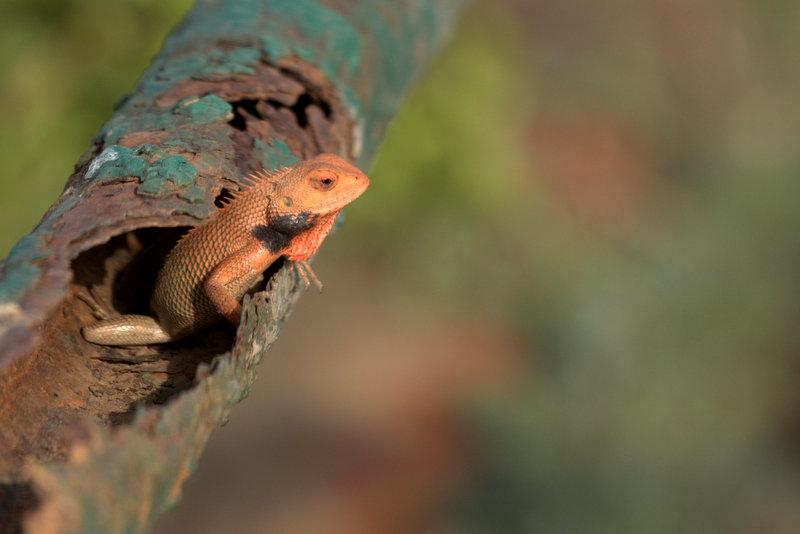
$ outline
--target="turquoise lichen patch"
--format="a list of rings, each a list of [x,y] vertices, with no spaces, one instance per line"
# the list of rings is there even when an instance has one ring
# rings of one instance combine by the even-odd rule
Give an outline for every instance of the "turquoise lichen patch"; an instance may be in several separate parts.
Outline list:
[[[181,121],[177,120],[175,115],[171,113],[167,113],[157,114],[153,113],[144,118],[133,119],[123,114],[115,115],[112,119],[105,123],[93,138],[92,143],[101,145],[116,144],[123,136],[132,132],[141,131],[154,131],[174,129],[181,125]]]
[[[276,138],[272,143],[272,150],[270,154],[270,160],[266,163],[270,165],[265,168],[272,168],[280,166],[284,166],[288,167],[297,163],[299,159],[296,155],[292,153],[288,145],[281,140]]]
[[[254,139],[254,148],[251,154],[251,163],[255,166],[259,166],[268,170],[277,168],[282,166],[287,167],[292,166],[300,160],[290,150],[289,145],[278,139],[274,139],[272,145],[266,143],[258,139]]]
[[[84,178],[96,180],[129,176],[138,177],[143,181],[137,189],[137,193],[149,196],[163,196],[183,188],[178,197],[188,202],[198,204],[205,201],[204,191],[195,185],[199,172],[198,168],[190,163],[184,155],[166,155],[169,148],[161,145],[145,144],[133,148],[114,145],[109,146],[90,163]]]
[[[46,253],[40,249],[39,238],[33,234],[28,234],[23,236],[10,251],[7,259],[12,262],[21,258],[25,258],[26,261],[35,261],[46,256]]]
[[[203,189],[197,186],[192,186],[185,189],[178,193],[178,197],[183,200],[192,204],[200,204],[204,203],[205,199],[205,193]]]
[[[170,193],[181,187],[193,186],[199,173],[197,168],[189,163],[185,157],[180,155],[174,155],[160,158],[149,165],[145,171],[142,184],[137,189],[138,193],[150,196],[162,196]]]
[[[0,283],[0,302],[13,302],[39,275],[40,269],[28,263],[16,264],[12,264],[5,259],[0,265],[0,271],[2,274],[2,283]]]
[[[158,80],[170,81],[171,80],[189,77],[192,73],[196,72],[202,68],[207,64],[206,59],[199,55],[189,55],[191,56],[181,57],[160,62],[155,73],[155,78]]]
[[[267,56],[274,59],[278,59],[287,55],[290,51],[290,49],[286,43],[269,35],[262,38],[262,46]]]
[[[204,96],[200,98],[195,97],[186,99],[180,102],[174,107],[173,111],[176,115],[188,117],[193,124],[210,124],[218,122],[227,122],[233,118],[233,113],[232,106],[214,94]]]
[[[144,181],[137,189],[136,191],[139,195],[158,197],[165,196],[175,191],[176,187],[168,181],[159,180]]]
[[[141,176],[147,164],[144,158],[140,157],[135,149],[116,145],[110,145],[99,155],[90,164],[84,176],[85,179],[100,180],[111,178],[116,178],[126,176]]]
[[[193,184],[198,175],[198,169],[190,164],[184,156],[176,155],[162,158],[151,164],[146,173],[147,180],[156,177],[162,177],[181,187],[185,187]]]
[[[231,105],[215,95],[207,95],[199,98],[193,97],[180,102],[173,109],[163,113],[152,113],[143,118],[132,118],[122,113],[117,114],[102,127],[92,140],[93,144],[117,144],[124,135],[139,131],[174,131],[183,126],[190,125],[208,125],[221,122],[227,122],[233,118],[233,111]]]
[[[317,65],[325,74],[335,80],[357,76],[362,62],[362,45],[359,33],[350,20],[339,12],[326,6],[321,2],[313,0],[273,0],[270,7],[282,15],[280,19],[268,19],[268,34],[272,36],[285,35],[287,28],[296,27],[306,38],[309,48],[297,46],[298,39],[283,39],[292,44],[291,48],[281,50],[275,47],[275,39],[261,41],[267,53],[290,50],[305,59],[312,59],[309,55],[312,49],[316,52]],[[280,57],[271,56],[276,60]]]
[[[134,148],[135,153],[140,155],[147,156],[147,162],[152,161],[167,155],[166,150],[163,145],[149,144],[143,144],[145,145],[140,145]]]
[[[255,74],[255,67],[257,63],[262,57],[262,51],[257,48],[242,47],[229,51],[213,50],[207,59],[208,64],[198,69],[192,73],[192,77],[201,78],[209,74],[222,73],[251,74]]]
[[[277,62],[283,57],[292,54],[314,64],[332,81],[338,85],[345,104],[352,110],[359,110],[359,101],[349,83],[358,78],[362,65],[363,45],[361,36],[351,19],[315,0],[273,0],[276,12],[281,13],[280,19],[269,19],[261,40],[261,45],[266,56]],[[297,28],[304,37],[300,39],[286,34],[288,28]]]
[[[0,302],[12,302],[40,275],[40,269],[32,263],[46,256],[39,238],[34,234],[28,234],[20,239],[18,243],[10,251],[8,257],[0,262]]]

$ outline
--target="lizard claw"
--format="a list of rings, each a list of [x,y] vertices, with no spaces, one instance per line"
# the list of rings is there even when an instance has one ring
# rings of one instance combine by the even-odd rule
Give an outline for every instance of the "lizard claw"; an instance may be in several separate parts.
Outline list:
[[[113,315],[107,310],[109,309],[105,302],[98,296],[95,293],[91,287],[79,289],[74,295],[88,305],[96,319],[101,320],[105,320],[111,317]]]
[[[293,261],[293,265],[297,273],[303,282],[306,290],[309,288],[312,282],[322,293],[324,286],[316,275],[307,261],[302,260],[300,261]]]

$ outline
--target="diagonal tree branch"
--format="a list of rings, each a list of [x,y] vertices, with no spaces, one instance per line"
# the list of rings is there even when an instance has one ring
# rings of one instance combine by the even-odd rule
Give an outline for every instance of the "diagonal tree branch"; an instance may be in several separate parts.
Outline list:
[[[248,395],[256,365],[276,337],[302,287],[292,270],[278,267],[269,272],[267,292],[246,300],[243,322],[237,333],[224,323],[186,341],[166,346],[115,348],[94,346],[81,339],[79,327],[94,320],[87,300],[98,299],[119,312],[145,312],[155,274],[172,245],[187,227],[202,223],[248,171],[291,164],[320,152],[336,153],[366,167],[407,85],[437,48],[460,7],[461,0],[385,2],[377,0],[314,1],[310,0],[199,0],[167,41],[132,93],[124,98],[79,161],[63,192],[31,234],[23,237],[0,268],[0,530],[38,532],[136,532],[146,530],[163,510],[173,505],[213,429],[226,421],[232,405]]]

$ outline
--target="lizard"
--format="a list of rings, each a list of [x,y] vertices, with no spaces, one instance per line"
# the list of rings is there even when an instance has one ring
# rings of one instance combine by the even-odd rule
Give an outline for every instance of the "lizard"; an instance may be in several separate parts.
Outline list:
[[[82,329],[83,338],[92,343],[113,346],[144,345],[179,341],[225,318],[237,327],[240,321],[242,297],[260,281],[265,270],[281,256],[295,263],[301,277],[308,283],[307,275],[318,281],[306,261],[315,252],[329,232],[340,210],[363,193],[370,181],[363,172],[340,157],[332,154],[322,154],[289,167],[252,174],[241,191],[215,212],[206,224],[194,227],[178,241],[167,256],[157,275],[149,306],[154,316],[127,314],[101,320]]]

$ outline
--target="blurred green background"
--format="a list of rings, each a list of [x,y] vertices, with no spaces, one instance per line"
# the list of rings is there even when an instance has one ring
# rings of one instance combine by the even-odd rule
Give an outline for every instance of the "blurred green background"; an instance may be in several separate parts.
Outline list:
[[[262,369],[252,397],[235,410],[230,424],[215,434],[180,507],[163,518],[156,532],[615,532],[800,533],[800,402],[797,392],[800,235],[798,156],[800,2],[567,0],[559,2],[505,0],[473,3],[440,56],[409,95],[375,161],[370,190],[347,210],[347,224],[323,247],[314,267],[327,285],[325,294],[305,296]],[[129,91],[168,31],[190,4],[190,0],[62,1],[5,0],[0,8],[0,114],[1,256],[30,228],[58,195],[75,162],[118,98]]]

